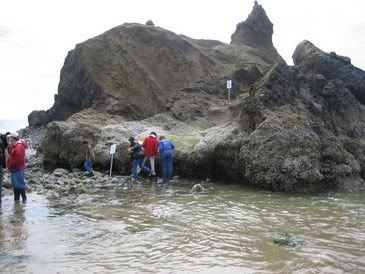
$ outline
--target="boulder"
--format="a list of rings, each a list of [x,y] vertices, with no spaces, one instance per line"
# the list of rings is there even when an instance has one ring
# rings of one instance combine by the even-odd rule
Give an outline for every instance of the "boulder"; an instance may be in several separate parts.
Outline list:
[[[363,105],[365,102],[365,71],[362,70],[352,65],[350,58],[338,55],[334,52],[327,53],[321,50],[306,39],[297,46],[293,55],[293,59],[294,63],[302,73],[319,74],[323,75],[327,80],[337,79],[341,80],[345,85]]]
[[[67,170],[62,168],[58,168],[53,171],[53,175],[56,177],[60,177],[68,175],[70,172]]]
[[[146,26],[150,26],[154,27],[155,26],[152,20],[148,20],[145,24]]]
[[[28,115],[28,122],[29,126],[32,130],[34,128],[45,127],[50,122],[48,113],[47,112],[43,110],[37,111],[35,110]]]

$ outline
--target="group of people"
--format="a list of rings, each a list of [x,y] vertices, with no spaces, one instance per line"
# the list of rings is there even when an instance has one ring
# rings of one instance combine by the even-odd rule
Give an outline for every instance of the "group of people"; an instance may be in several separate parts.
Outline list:
[[[130,137],[129,141],[130,143],[129,153],[131,154],[132,164],[132,172],[134,179],[138,180],[140,172],[144,172],[149,176],[156,177],[155,164],[155,160],[159,155],[161,164],[163,181],[168,182],[172,179],[173,175],[173,157],[175,146],[173,142],[163,136],[158,137],[156,132],[151,132],[149,136],[145,139],[141,145],[134,137]],[[150,168],[145,165],[148,160],[150,164]]]
[[[168,182],[173,178],[173,157],[175,146],[173,142],[163,136],[158,137],[156,132],[151,132],[149,136],[144,139],[143,143],[139,143],[134,137],[129,138],[130,146],[129,151],[132,161],[132,174],[134,179],[138,181],[141,171],[152,177],[156,177],[155,164],[155,160],[159,155],[161,164],[163,181]],[[10,173],[11,182],[13,187],[15,201],[20,201],[21,196],[24,203],[27,199],[26,194],[25,171],[26,167],[25,158],[25,153],[27,146],[26,141],[20,139],[18,133],[11,133],[7,132],[6,134],[0,134],[0,205],[2,200],[2,185],[5,171]],[[93,151],[90,144],[84,140],[85,154],[85,158],[84,167],[90,176],[94,175],[92,163],[93,155]],[[149,167],[146,166],[147,161],[149,161]]]
[[[18,133],[12,133],[8,132],[5,134],[0,134],[0,205],[2,200],[2,185],[5,172],[9,172],[13,189],[14,195],[14,199],[16,202],[20,201],[21,196],[24,203],[27,199],[26,195],[25,172],[26,167],[25,158],[25,153],[27,146],[26,141],[20,139]]]

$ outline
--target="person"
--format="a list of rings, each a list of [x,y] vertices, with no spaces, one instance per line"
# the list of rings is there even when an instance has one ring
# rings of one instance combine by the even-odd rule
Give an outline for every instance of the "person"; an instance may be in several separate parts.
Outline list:
[[[129,139],[130,145],[129,151],[131,155],[132,163],[132,170],[133,178],[138,181],[140,171],[142,170],[146,173],[150,175],[151,174],[151,170],[143,165],[144,157],[144,153],[141,145],[136,141],[134,137],[130,137]]]
[[[91,146],[87,140],[83,141],[84,151],[84,155],[85,159],[84,163],[84,167],[88,175],[88,176],[92,177],[94,176],[93,165],[94,154],[92,149]]]
[[[163,176],[163,180],[166,184],[167,183],[172,179],[173,173],[173,154],[175,147],[174,143],[167,139],[163,136],[160,137],[159,148],[160,156],[162,168]]]
[[[0,205],[2,202],[2,185],[3,181],[4,171],[6,168],[6,150],[8,146],[7,138],[5,134],[0,134]]]
[[[25,171],[26,167],[25,158],[25,151],[27,147],[25,140],[19,140],[19,135],[16,133],[12,133],[8,135],[9,149],[9,153],[7,161],[7,168],[11,175],[11,182],[13,186],[14,196],[14,201],[17,202],[20,200],[20,196],[22,197],[22,201],[25,202],[27,199],[26,194]]]
[[[156,176],[155,167],[155,159],[158,154],[158,143],[157,136],[156,132],[151,132],[149,136],[146,138],[145,139],[142,146],[144,149],[144,151],[145,157],[143,161],[143,164],[144,166],[147,160],[148,158],[150,162],[151,172],[151,176]]]

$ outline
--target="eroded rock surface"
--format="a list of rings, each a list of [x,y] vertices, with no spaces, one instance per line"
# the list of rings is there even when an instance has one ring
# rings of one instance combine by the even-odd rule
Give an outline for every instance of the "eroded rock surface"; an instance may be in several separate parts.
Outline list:
[[[112,143],[118,144],[115,158],[115,172],[130,175],[130,157],[127,152],[129,136],[133,136],[141,140],[153,130],[170,138],[177,146],[175,161],[176,173],[183,177],[210,178],[235,181],[277,191],[308,193],[336,189],[359,190],[364,189],[365,169],[365,110],[362,97],[364,84],[363,71],[352,66],[349,59],[332,53],[328,54],[321,51],[308,41],[299,44],[293,56],[295,66],[287,66],[272,44],[273,26],[262,7],[256,3],[252,12],[246,21],[238,25],[230,45],[211,40],[199,40],[177,35],[161,28],[136,24],[125,24],[78,45],[66,58],[54,106],[46,112],[33,113],[29,118],[35,128],[44,121],[50,121],[41,148],[45,168],[52,170],[60,166],[69,170],[81,167],[84,159],[81,149],[83,140],[87,140],[94,146],[95,158],[94,163],[97,168],[108,169],[110,162],[109,148]],[[233,79],[232,104],[226,104],[226,79]]]

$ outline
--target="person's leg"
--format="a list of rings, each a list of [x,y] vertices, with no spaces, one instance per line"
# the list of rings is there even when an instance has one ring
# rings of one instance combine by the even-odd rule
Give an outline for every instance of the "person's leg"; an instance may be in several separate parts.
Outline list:
[[[173,157],[172,153],[171,153],[168,158],[167,168],[168,172],[167,176],[169,180],[171,180],[173,176]]]
[[[3,176],[3,167],[4,166],[0,165],[0,205],[2,202],[2,192]]]
[[[151,156],[153,157],[150,157],[151,174],[152,176],[156,176],[155,167],[155,156]]]
[[[16,186],[16,181],[17,177],[16,179],[17,174],[13,172],[12,172],[10,176],[11,182],[13,187],[14,199],[15,202],[19,201],[20,197],[20,194],[18,188]]]
[[[20,193],[19,189],[18,189],[14,187],[13,189],[14,195],[14,201],[17,202],[20,200]]]
[[[89,170],[89,174],[91,177],[94,176],[93,165],[93,163],[90,159],[89,161],[89,165],[90,169]]]
[[[139,161],[140,160],[136,159],[134,160],[133,161],[133,166],[132,171],[134,179],[138,179],[138,171]]]
[[[142,164],[145,165],[146,162],[148,157],[146,155],[143,160]]]
[[[145,166],[145,163],[144,165],[142,160],[141,159],[139,166],[143,172],[144,172],[149,175],[151,174],[151,170]]]
[[[93,170],[92,161],[90,160],[85,160],[84,165],[85,170],[88,172],[89,176],[93,176],[94,175]]]
[[[162,154],[161,157],[161,163],[162,171],[162,175],[164,182],[167,178],[167,168],[166,161],[167,163],[166,159],[165,154]]]
[[[26,194],[26,189],[23,189],[19,190],[19,191],[22,198],[22,201],[25,202],[26,202],[27,199]]]

